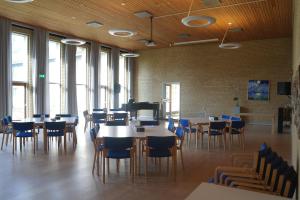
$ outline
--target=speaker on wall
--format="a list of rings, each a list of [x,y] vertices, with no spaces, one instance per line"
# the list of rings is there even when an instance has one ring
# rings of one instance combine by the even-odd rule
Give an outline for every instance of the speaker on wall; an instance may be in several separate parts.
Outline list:
[[[119,94],[117,93],[121,93],[120,92],[121,87],[119,83],[114,83],[114,93]]]
[[[277,85],[277,95],[291,95],[291,82],[278,82]]]

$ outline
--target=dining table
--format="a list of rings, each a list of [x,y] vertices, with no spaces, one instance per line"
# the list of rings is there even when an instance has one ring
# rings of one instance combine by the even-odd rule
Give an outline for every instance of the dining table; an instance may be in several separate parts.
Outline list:
[[[45,121],[46,122],[66,122],[66,127],[70,130],[72,130],[73,136],[73,145],[76,141],[77,144],[76,130],[76,126],[78,122],[78,117],[67,117],[53,118],[49,118],[37,117],[35,118],[26,118],[22,120],[13,120],[13,122],[33,122],[35,127],[35,128],[40,129],[44,128]],[[47,137],[44,136],[43,138],[44,148],[45,153],[47,150],[46,141]],[[64,135],[64,148],[66,152],[66,135]]]
[[[136,139],[137,149],[138,154],[137,159],[138,157],[138,162],[134,162],[139,166],[135,166],[138,171],[139,174],[140,172],[141,161],[142,151],[142,142],[149,136],[158,136],[160,137],[175,136],[173,132],[168,131],[165,127],[161,126],[143,126],[144,130],[143,132],[138,132],[137,129],[136,122],[131,121],[128,126],[114,126],[100,125],[100,127],[97,135],[97,139],[101,140],[105,137],[132,137]]]

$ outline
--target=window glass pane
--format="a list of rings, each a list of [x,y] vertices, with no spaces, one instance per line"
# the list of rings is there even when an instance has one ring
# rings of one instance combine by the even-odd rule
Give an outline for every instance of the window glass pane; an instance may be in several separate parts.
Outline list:
[[[121,56],[119,58],[119,82],[120,86],[119,101],[119,107],[123,106],[121,105],[125,103],[126,103],[126,95],[127,97],[126,92],[127,89],[126,84],[126,68],[125,61],[126,61],[125,57]]]
[[[86,99],[87,94],[87,90],[85,85],[77,85],[77,98],[78,112],[81,117],[81,113],[82,114],[84,110],[87,110],[87,97]]]
[[[13,108],[12,106],[13,114],[13,119],[15,120],[19,120],[24,119],[25,115],[25,86],[23,85],[19,86],[13,85],[12,97],[13,99]]]
[[[60,92],[60,85],[58,84],[49,84],[50,98],[50,113],[51,117],[53,117],[57,114],[58,114],[62,113],[59,111],[61,110],[60,107],[60,95],[61,97],[59,90]]]
[[[60,83],[61,73],[61,44],[58,42],[49,40],[49,82],[52,83]]]
[[[86,48],[78,47],[77,46],[76,55],[76,83],[79,84],[87,84],[87,52]]]
[[[28,43],[29,39],[29,36],[22,34],[16,33],[12,33],[12,80],[15,81],[26,82],[28,81],[28,77],[29,47]]]

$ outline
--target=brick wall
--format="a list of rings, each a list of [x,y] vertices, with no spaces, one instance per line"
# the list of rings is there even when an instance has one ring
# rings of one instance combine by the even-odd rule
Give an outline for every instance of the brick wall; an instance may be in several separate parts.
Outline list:
[[[275,39],[248,41],[242,43],[242,48],[235,50],[227,50],[219,49],[217,43],[204,44],[189,46],[147,50],[140,51],[141,56],[137,60],[135,68],[134,83],[134,96],[139,101],[159,101],[162,97],[162,87],[164,82],[180,82],[181,86],[181,116],[188,117],[196,116],[205,110],[207,114],[211,114],[232,113],[235,103],[232,99],[237,95],[240,99],[240,104],[245,111],[252,112],[276,113],[279,106],[289,103],[288,96],[277,96],[277,81],[290,81],[292,73],[292,38],[281,38]],[[270,80],[270,101],[266,102],[247,100],[247,82],[252,79]]]

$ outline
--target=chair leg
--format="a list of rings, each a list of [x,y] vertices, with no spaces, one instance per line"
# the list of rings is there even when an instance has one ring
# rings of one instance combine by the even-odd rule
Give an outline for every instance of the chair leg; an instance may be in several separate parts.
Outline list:
[[[177,161],[176,156],[177,158],[176,154],[176,150],[177,149],[173,150],[172,154],[173,160],[173,166],[174,164],[173,171],[174,169],[173,173],[174,177],[174,181],[176,181],[177,166]]]
[[[110,161],[108,157],[107,162],[107,171],[109,175],[110,173]]]
[[[96,150],[95,149],[93,163],[92,173],[94,176],[94,172],[96,160],[97,154]]]
[[[102,173],[103,184],[105,184],[105,157],[103,154],[103,160]]]
[[[210,151],[210,149],[211,137],[212,136],[208,135],[208,151]]]
[[[243,132],[241,136],[242,136],[242,146],[244,153],[245,151],[245,136]]]
[[[181,159],[181,163],[183,171],[184,169],[184,165],[183,158],[183,154],[182,149],[180,149]]]
[[[148,171],[148,155],[146,155],[145,158],[145,176],[147,179]]]
[[[1,148],[2,151],[3,147],[5,137],[5,133],[3,133],[2,141]],[[8,136],[7,137],[8,139]]]
[[[22,137],[19,138],[20,144],[20,152],[22,152]]]
[[[36,137],[34,135],[33,139],[33,143],[34,155],[36,150],[36,148],[35,150],[36,146]]]
[[[13,154],[14,156],[15,148],[15,137],[13,137]]]
[[[169,157],[167,157],[167,174],[169,177]]]
[[[226,151],[226,136],[224,132],[223,137],[223,141],[224,151]],[[221,135],[221,137],[222,137],[222,136]]]

